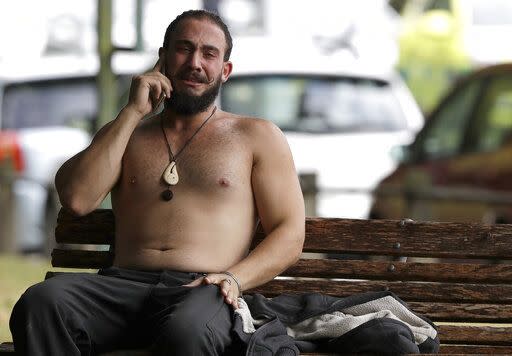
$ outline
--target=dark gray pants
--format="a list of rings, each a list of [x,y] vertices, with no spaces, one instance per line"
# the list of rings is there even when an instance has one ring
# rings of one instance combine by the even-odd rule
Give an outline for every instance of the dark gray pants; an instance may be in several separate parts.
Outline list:
[[[10,321],[10,326],[16,351],[21,355],[90,355],[121,348],[150,347],[154,354],[179,355],[219,355],[231,348],[232,308],[225,303],[217,285],[205,285],[191,288],[184,285],[201,276],[200,274],[171,271],[155,272],[136,271],[113,267],[102,270],[97,274],[78,273],[59,275],[30,287],[22,296],[13,309]]]

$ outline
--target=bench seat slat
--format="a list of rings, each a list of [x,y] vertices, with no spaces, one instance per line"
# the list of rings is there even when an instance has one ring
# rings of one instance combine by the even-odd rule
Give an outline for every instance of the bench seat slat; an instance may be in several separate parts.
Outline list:
[[[458,303],[419,302],[418,302],[407,302],[409,307],[418,314],[426,316],[430,319],[436,321],[470,322],[475,323],[481,322],[488,323],[512,323],[512,305],[494,304]]]
[[[470,303],[484,303],[501,304],[512,303],[512,285],[461,284],[451,283],[419,282],[381,281],[359,281],[343,280],[335,281],[331,280],[277,279],[250,290],[270,297],[285,293],[321,293],[336,296],[348,296],[352,294],[373,291],[389,290],[407,302],[414,301],[451,302]]]
[[[446,344],[463,344],[465,343],[472,344],[501,345],[506,346],[512,346],[512,327],[480,326],[452,325],[439,325],[438,328],[439,337],[442,342]]]
[[[441,344],[440,349],[440,354],[448,354],[453,356],[458,355],[476,355],[489,354],[494,355],[499,354],[503,354],[512,355],[512,346],[495,346],[473,345],[445,345]]]

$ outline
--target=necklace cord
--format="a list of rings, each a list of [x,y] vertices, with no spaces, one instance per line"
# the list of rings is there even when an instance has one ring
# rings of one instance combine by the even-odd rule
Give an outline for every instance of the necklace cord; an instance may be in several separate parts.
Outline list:
[[[171,146],[165,131],[163,121],[163,115],[160,116],[161,129],[167,145],[169,156],[170,163],[173,161],[177,163],[177,161],[178,157],[192,140],[196,135],[209,120],[215,113],[217,108],[216,105],[206,120],[203,121],[203,122],[190,138],[186,141],[182,148],[176,153],[176,155],[173,154]]]

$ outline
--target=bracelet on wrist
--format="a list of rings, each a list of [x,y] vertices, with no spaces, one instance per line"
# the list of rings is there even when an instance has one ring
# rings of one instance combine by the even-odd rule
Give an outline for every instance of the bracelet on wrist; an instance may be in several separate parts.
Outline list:
[[[234,280],[237,285],[239,293],[239,296],[242,297],[242,290],[241,285],[239,281],[231,272],[227,271],[220,272],[230,277]]]

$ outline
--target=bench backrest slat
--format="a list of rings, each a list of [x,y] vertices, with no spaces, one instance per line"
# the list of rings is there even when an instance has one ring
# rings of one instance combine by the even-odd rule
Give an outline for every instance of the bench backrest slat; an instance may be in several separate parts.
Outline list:
[[[304,251],[337,253],[372,253],[380,255],[425,257],[471,258],[512,259],[512,229],[506,225],[488,225],[473,223],[434,222],[413,222],[405,223],[395,220],[367,220],[328,218],[307,218],[306,223],[306,238]],[[265,236],[261,228],[256,235],[255,244]]]
[[[512,229],[506,225],[491,225],[464,223],[414,222],[404,223],[394,220],[366,220],[327,218],[308,218],[306,222],[306,238],[304,252],[343,253],[357,253],[399,256],[465,258],[512,259]],[[79,219],[61,209],[56,230],[56,239],[57,243],[110,244],[113,240],[115,226],[113,214],[110,210],[99,210]],[[254,240],[255,245],[265,236],[260,226]]]

